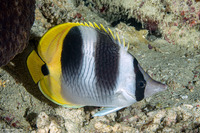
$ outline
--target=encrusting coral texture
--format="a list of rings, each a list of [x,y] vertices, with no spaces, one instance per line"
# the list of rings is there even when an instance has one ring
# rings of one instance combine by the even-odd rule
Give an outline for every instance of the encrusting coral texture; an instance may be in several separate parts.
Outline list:
[[[0,66],[5,65],[19,53],[23,51],[25,47],[26,47],[29,40],[30,32],[30,30],[34,21],[34,20],[35,0],[1,0],[0,9]]]
[[[91,9],[99,14],[103,17],[111,22],[115,22],[123,20],[127,20],[131,18],[141,23],[142,23],[143,27],[149,30],[149,32],[159,32],[163,38],[171,44],[180,45],[184,46],[188,48],[195,48],[199,49],[200,37],[200,4],[199,0],[167,0],[163,1],[163,0],[159,1],[151,0],[146,1],[142,0],[123,1],[119,0],[86,0],[87,5],[90,5]],[[132,23],[130,20],[128,23]],[[190,43],[194,41],[196,43]]]

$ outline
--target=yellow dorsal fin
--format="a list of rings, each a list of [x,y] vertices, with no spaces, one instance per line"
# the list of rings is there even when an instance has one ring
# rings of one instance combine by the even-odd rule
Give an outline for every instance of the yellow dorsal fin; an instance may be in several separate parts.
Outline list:
[[[85,25],[81,22],[82,23],[77,22],[78,23],[81,25]]]
[[[95,28],[93,24],[89,21],[90,22],[88,22],[91,27]]]
[[[129,43],[126,44],[124,37],[123,40],[123,47],[126,48],[124,49],[128,51],[129,47]]]
[[[100,30],[100,28],[94,21],[94,26]]]
[[[122,47],[126,50],[128,51],[129,47],[129,43],[127,43],[127,46],[124,38],[123,38],[121,43],[121,41],[119,37],[119,35],[116,31],[116,39],[115,39],[118,43],[120,46],[121,47]]]
[[[123,45],[125,48],[125,39],[123,37]]]
[[[32,78],[35,83],[36,83],[44,77],[44,76],[41,70],[42,65],[46,64],[41,60],[41,59],[36,52],[36,51],[33,50],[29,56],[28,55],[27,62],[27,66]]]
[[[129,49],[130,43],[128,41],[127,47],[127,51]]]
[[[109,33],[107,31],[101,23],[100,25],[101,29],[107,33]]]
[[[121,43],[121,41],[119,37],[118,33],[116,33],[117,40],[119,43],[120,45]]]
[[[116,40],[121,47],[125,48],[125,50],[128,50],[129,46],[129,42],[126,47],[126,43],[125,40],[124,37],[122,41],[119,37],[119,35],[116,31],[116,38],[114,35],[111,29],[110,28],[106,28],[108,29],[108,32],[102,24],[100,24],[100,28],[94,21],[93,24],[89,21],[88,23],[90,24],[84,23],[84,26],[88,26],[94,28],[96,28],[107,33],[115,40]]]
[[[84,22],[84,25],[89,27],[88,23]]]
[[[113,38],[114,40],[115,38],[115,37],[113,33],[109,27],[108,30],[109,32]]]
[[[125,50],[128,50],[129,46],[129,42],[126,47],[126,43],[124,37],[122,41],[119,37],[119,35],[116,31],[116,38],[114,35],[111,29],[110,28],[106,28],[108,29],[108,32],[102,24],[100,24],[100,28],[94,21],[93,25],[91,22],[87,22],[90,24],[85,26],[89,26],[95,28],[96,28],[107,33],[115,40],[116,40],[121,47],[125,48]]]

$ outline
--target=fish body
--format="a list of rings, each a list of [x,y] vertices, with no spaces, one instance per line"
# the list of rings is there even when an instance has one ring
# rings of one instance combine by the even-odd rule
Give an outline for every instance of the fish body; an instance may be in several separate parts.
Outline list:
[[[41,39],[37,49],[32,51],[27,60],[27,65],[30,73],[35,83],[37,83],[42,93],[49,99],[55,103],[66,107],[77,108],[84,106],[95,106],[106,107],[101,111],[94,115],[97,116],[101,116],[118,110],[131,105],[134,103],[154,94],[157,92],[165,90],[166,85],[153,80],[141,67],[136,59],[128,51],[128,46],[126,46],[125,42],[122,43],[117,34],[115,37],[110,29],[106,30],[102,25],[99,26],[95,23],[84,24],[76,23],[66,23],[54,27],[47,32]]]

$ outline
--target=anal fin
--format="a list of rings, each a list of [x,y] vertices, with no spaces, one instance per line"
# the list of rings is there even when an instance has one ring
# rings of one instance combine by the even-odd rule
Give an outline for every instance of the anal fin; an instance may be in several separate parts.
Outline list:
[[[46,76],[44,76],[44,78],[40,80],[38,84],[39,88],[45,97],[47,98],[56,104],[60,105],[64,107],[73,108],[79,108],[83,106],[81,105],[77,105],[73,104],[68,101],[65,100],[62,95],[60,83],[52,76],[50,75]]]
[[[97,116],[103,116],[117,111],[125,107],[105,107],[104,109],[100,111],[93,115],[94,117]]]

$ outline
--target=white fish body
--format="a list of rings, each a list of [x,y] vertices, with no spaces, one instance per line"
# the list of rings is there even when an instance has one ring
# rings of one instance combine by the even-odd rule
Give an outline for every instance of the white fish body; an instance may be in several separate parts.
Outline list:
[[[97,106],[105,107],[106,108],[93,116],[101,116],[118,110],[122,108],[130,106],[134,103],[154,94],[157,92],[165,90],[166,86],[152,79],[146,74],[137,61],[127,50],[128,49],[125,44],[121,44],[117,36],[115,37],[111,31],[107,32],[103,26],[99,27],[95,24],[94,25],[90,23],[90,26],[82,24],[67,23],[67,24],[58,25],[44,35],[40,42],[38,49],[39,56],[42,61],[38,61],[37,53],[30,55],[27,62],[30,72],[35,82],[39,84],[39,88],[47,98],[58,104],[68,107]],[[42,72],[41,76],[34,76],[35,70],[29,62],[36,59]]]

